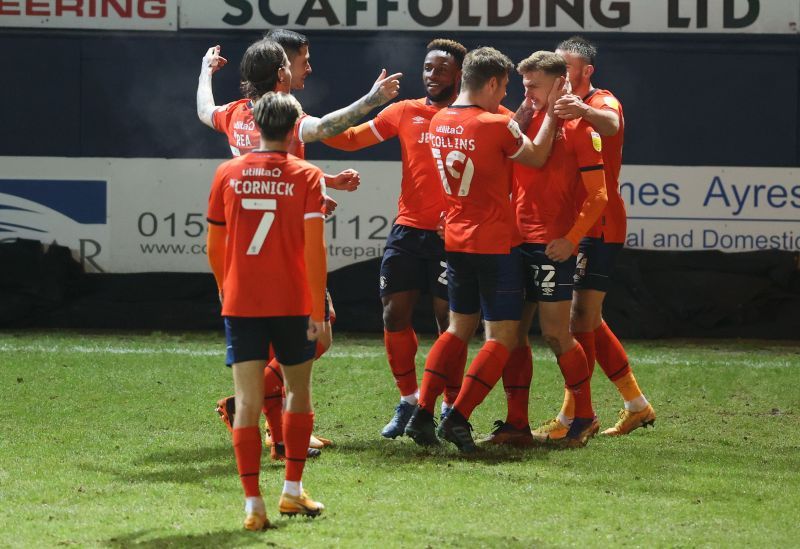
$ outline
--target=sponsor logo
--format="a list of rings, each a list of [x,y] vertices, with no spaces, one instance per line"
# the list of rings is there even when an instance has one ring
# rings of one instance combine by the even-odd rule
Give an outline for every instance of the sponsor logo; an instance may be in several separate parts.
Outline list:
[[[107,181],[0,179],[0,210],[2,214],[0,221],[0,241],[19,238],[37,240],[46,244],[56,243],[76,251],[79,259],[84,266],[99,271],[103,270],[98,262],[108,236],[107,217]]]
[[[463,126],[452,127],[445,125],[437,126],[436,131],[438,133],[449,135],[461,135],[465,132]]]
[[[421,125],[426,123],[427,119],[421,116],[416,116],[411,119],[413,124]]]
[[[381,290],[385,289],[387,286],[388,282],[386,277],[382,275],[379,278],[379,286]]]

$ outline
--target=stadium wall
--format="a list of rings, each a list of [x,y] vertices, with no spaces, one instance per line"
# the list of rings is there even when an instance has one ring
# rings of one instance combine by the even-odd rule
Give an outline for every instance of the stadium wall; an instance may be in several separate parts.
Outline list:
[[[612,89],[624,103],[627,124],[622,194],[628,199],[634,248],[706,251],[705,270],[686,267],[700,255],[634,253],[617,278],[628,281],[613,292],[606,312],[625,335],[643,337],[674,335],[754,336],[753,327],[773,337],[797,337],[800,331],[776,330],[764,302],[774,311],[797,300],[796,274],[771,279],[777,252],[784,274],[796,269],[796,240],[800,235],[800,128],[800,40],[797,34],[586,33],[601,49],[595,85]],[[2,29],[0,47],[10,53],[4,67],[6,85],[0,87],[0,100],[6,107],[0,141],[0,197],[32,201],[49,209],[43,241],[68,244],[87,272],[204,271],[199,225],[214,163],[228,154],[225,138],[205,128],[196,118],[194,97],[201,56],[210,45],[219,43],[232,64],[215,76],[215,97],[218,104],[237,98],[236,61],[261,30],[189,30],[158,32]],[[491,43],[517,60],[537,49],[550,49],[571,32],[349,31],[309,30],[314,73],[299,98],[308,112],[322,115],[365,93],[382,67],[404,72],[403,97],[423,95],[419,67],[427,40],[442,35],[462,41],[468,48]],[[308,158],[333,167],[350,165],[365,173],[363,189],[354,195],[339,195],[341,209],[327,227],[330,244],[345,239],[331,265],[347,268],[331,276],[344,328],[380,330],[379,307],[374,290],[382,224],[390,222],[397,191],[399,147],[389,142],[358,153],[342,153],[317,144],[308,147]],[[202,305],[213,312],[213,285],[206,275],[144,275],[82,275],[82,288],[102,288],[105,311],[117,287],[129,314],[119,313],[117,324],[101,315],[69,313],[26,316],[28,325],[149,327],[197,327],[198,309],[180,319],[175,307],[157,314],[130,314],[132,295],[142,298],[137,308],[157,312],[146,288],[210,284]],[[740,274],[712,250],[776,250],[737,259],[763,266],[758,279],[738,280],[752,291],[720,291],[719,278]],[[718,321],[699,326],[687,321],[698,314],[690,300],[719,294],[739,307],[733,314],[715,301],[701,300],[702,307],[717,311]],[[678,310],[640,324],[630,313],[654,308],[661,295],[670,295]],[[144,253],[142,245],[161,237],[163,245],[188,240],[200,253]],[[659,274],[660,286],[641,281],[668,257],[679,266]],[[40,194],[19,196],[20,182],[39,179]],[[506,105],[514,107],[522,98],[520,82],[512,80]],[[5,295],[33,295],[6,277]],[[71,194],[85,204],[76,212],[57,201]],[[37,237],[5,226],[8,239]],[[76,237],[69,227],[95,232]],[[104,251],[114,268],[103,269]],[[429,316],[419,318],[430,328]]]

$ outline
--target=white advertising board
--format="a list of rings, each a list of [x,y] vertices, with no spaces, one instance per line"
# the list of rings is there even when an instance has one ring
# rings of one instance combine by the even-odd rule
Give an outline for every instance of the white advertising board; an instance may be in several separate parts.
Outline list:
[[[180,26],[187,29],[263,29],[273,27],[337,30],[472,31],[616,32],[661,33],[683,32],[696,33],[766,33],[789,34],[798,32],[800,3],[794,0],[481,0],[193,0],[183,1],[180,7]]]
[[[0,159],[0,241],[27,238],[69,246],[87,270],[110,272],[208,272],[205,250],[207,194],[214,171],[220,160],[40,158],[4,157]],[[718,250],[733,252],[773,249],[800,251],[800,169],[644,166],[624,166],[620,191],[629,208],[627,247],[654,250]],[[396,210],[400,176],[400,162],[317,162],[326,172],[334,173],[351,166],[362,173],[360,190],[352,193],[329,192],[340,203],[334,215],[325,222],[330,270],[381,256]]]
[[[72,29],[174,31],[178,30],[178,0],[0,0],[0,27],[15,27],[61,29]]]

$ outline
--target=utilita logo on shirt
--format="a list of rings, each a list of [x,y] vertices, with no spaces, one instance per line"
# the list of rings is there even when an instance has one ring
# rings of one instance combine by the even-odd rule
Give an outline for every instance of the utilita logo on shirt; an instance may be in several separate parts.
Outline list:
[[[445,125],[440,125],[434,130],[438,133],[449,135],[461,135],[464,133],[464,129],[462,126],[452,127]]]

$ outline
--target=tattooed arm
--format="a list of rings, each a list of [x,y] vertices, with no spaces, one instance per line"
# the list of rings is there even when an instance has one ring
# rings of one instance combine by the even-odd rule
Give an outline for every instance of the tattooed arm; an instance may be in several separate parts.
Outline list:
[[[315,142],[335,136],[352,126],[360,119],[376,107],[384,104],[395,98],[399,92],[399,80],[402,74],[398,73],[387,76],[384,68],[369,93],[350,105],[330,113],[321,118],[307,117],[301,122],[300,135],[303,142]]]
[[[525,98],[516,112],[513,119],[516,121],[522,133],[526,132],[531,122],[534,111],[533,105],[530,99]]]
[[[212,119],[213,113],[216,107],[214,100],[212,88],[212,74],[226,65],[228,60],[220,56],[220,46],[216,45],[208,50],[202,61],[196,97],[198,118],[209,127],[214,128]]]

